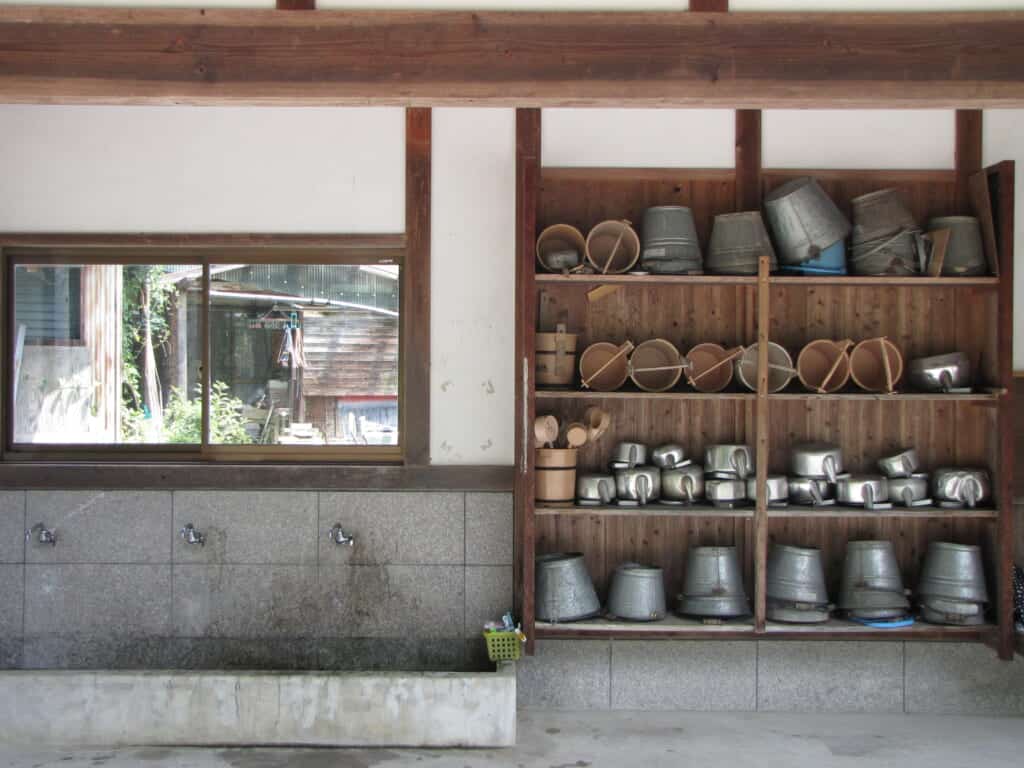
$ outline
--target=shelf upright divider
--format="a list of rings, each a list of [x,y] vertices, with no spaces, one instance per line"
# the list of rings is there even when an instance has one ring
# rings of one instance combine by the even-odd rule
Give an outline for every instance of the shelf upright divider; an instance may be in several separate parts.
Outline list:
[[[769,454],[768,433],[769,420],[768,379],[768,343],[770,316],[770,288],[769,284],[770,256],[762,255],[759,260],[757,306],[758,367],[755,431],[756,437],[756,506],[754,523],[755,537],[755,587],[754,594],[755,632],[765,632],[768,529],[767,498],[766,484]]]

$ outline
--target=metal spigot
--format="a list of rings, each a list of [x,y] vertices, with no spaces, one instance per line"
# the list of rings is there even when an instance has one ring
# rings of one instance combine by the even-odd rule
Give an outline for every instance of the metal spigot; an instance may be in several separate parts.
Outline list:
[[[181,529],[180,534],[183,539],[187,544],[203,546],[205,543],[205,536],[195,528],[192,523],[188,523]]]
[[[340,523],[336,523],[330,530],[326,536],[337,545],[343,545],[354,546],[355,536],[346,535],[343,530]]]
[[[42,521],[33,525],[30,529],[26,531],[25,535],[26,543],[34,539],[39,544],[48,544],[55,547],[57,540],[56,531],[46,528]]]

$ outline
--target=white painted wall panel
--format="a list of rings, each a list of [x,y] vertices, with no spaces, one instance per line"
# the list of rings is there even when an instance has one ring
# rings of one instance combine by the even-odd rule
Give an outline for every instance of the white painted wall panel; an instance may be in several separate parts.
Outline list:
[[[544,109],[542,115],[542,164],[546,166],[693,167],[732,167],[734,163],[735,118],[733,110],[605,109]]]
[[[1024,170],[1024,110],[985,110],[983,118],[983,161],[986,166],[1005,160],[1016,161],[1015,238],[1014,269],[1014,312],[1013,366],[1015,370],[1024,370],[1024,231],[1024,198],[1022,174]]]
[[[762,117],[763,141],[763,164],[769,168],[834,168],[946,169],[954,167],[955,113],[951,110],[764,110]]]
[[[119,7],[157,8],[273,8],[277,5],[275,0],[32,0],[28,2],[24,0],[0,0],[0,5],[80,6],[89,6],[98,7],[102,6]],[[371,3],[375,0],[367,0]]]
[[[327,232],[401,232],[404,228],[404,110],[395,108],[358,108],[342,109],[1,106],[0,111],[0,166],[4,180],[0,187],[0,229],[28,231]]]
[[[431,385],[431,462],[446,464],[511,464],[514,459],[514,235],[515,112],[510,109],[435,109],[433,113]]]
[[[1024,8],[1024,0],[730,0],[730,11],[797,11],[830,12],[871,11],[886,12],[971,11],[998,10]]]

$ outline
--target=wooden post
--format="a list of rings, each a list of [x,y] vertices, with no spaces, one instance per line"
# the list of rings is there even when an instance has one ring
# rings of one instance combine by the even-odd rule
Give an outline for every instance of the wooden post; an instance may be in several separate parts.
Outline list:
[[[761,208],[762,184],[761,178],[762,162],[762,123],[760,110],[737,110],[735,117],[735,158],[736,180],[736,206],[738,211],[755,211]]]
[[[770,311],[770,289],[769,285],[770,257],[762,254],[759,261],[758,280],[758,365],[756,415],[756,480],[757,488],[755,517],[754,521],[755,529],[755,632],[765,631],[767,550],[768,544],[768,524],[766,482],[769,456],[768,435],[769,420],[768,387],[768,354]]]
[[[534,558],[535,554],[533,444],[530,434],[535,414],[533,369],[536,323],[534,248],[540,175],[541,113],[539,109],[516,109],[516,284],[515,288],[516,336],[514,372],[515,378],[515,456],[516,464],[514,534],[514,581],[517,607],[527,639],[526,653],[532,654],[535,646],[534,617]]]
[[[971,214],[969,198],[969,177],[982,169],[983,114],[982,110],[956,110],[955,144],[955,159],[957,206],[960,214]]]

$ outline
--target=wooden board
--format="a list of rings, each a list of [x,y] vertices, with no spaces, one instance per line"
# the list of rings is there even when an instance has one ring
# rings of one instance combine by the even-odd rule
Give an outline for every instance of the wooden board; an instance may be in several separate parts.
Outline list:
[[[1024,102],[1024,15],[1012,12],[903,14],[833,13],[575,13],[555,12],[321,11],[301,13],[245,9],[149,9],[4,7],[0,14],[0,102],[203,104],[247,103],[361,105],[369,102],[419,106],[463,104],[500,106],[638,105],[760,108],[862,106],[973,107],[1018,106]]]

